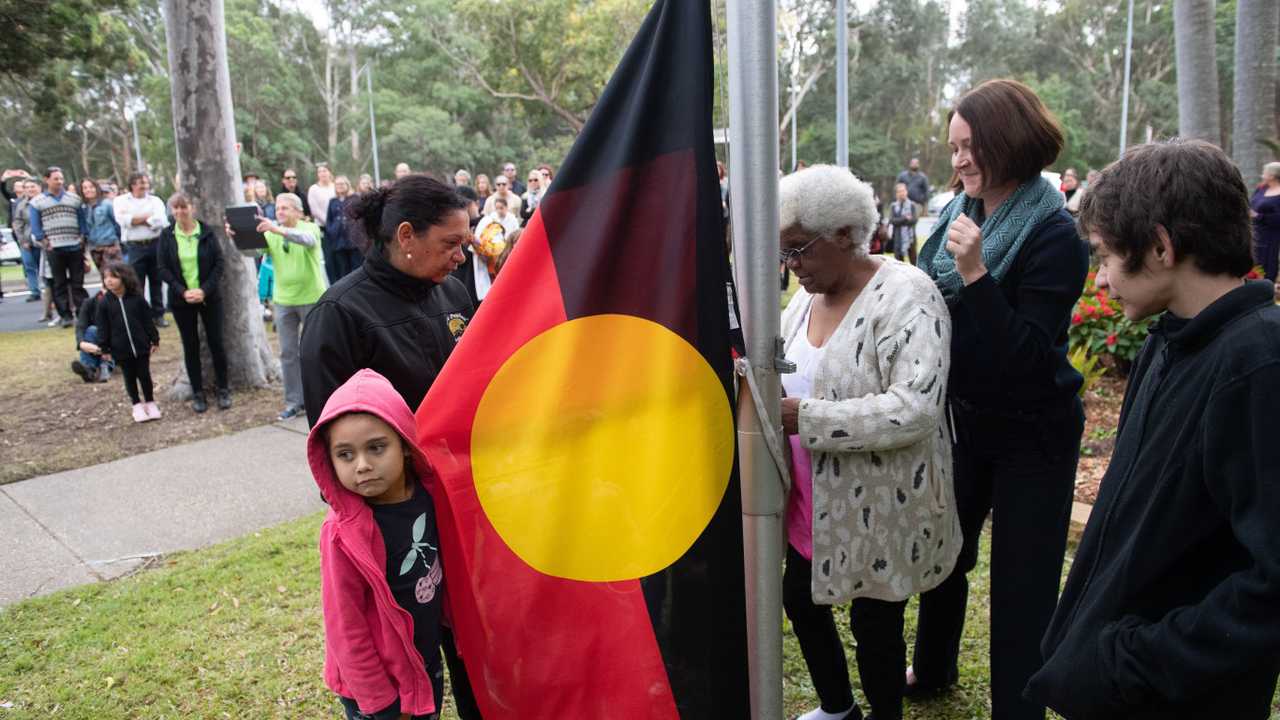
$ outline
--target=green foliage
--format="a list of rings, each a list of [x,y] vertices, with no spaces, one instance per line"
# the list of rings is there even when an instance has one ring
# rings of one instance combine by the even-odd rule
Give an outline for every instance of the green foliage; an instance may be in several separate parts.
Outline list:
[[[1089,390],[1105,375],[1107,368],[1099,362],[1101,356],[1091,354],[1086,346],[1082,344],[1072,349],[1068,357],[1073,368],[1082,375],[1084,381],[1079,391],[1079,397],[1084,398]]]
[[[1119,370],[1125,373],[1146,340],[1151,318],[1135,321],[1126,318],[1120,304],[1095,286],[1096,270],[1090,270],[1084,291],[1075,308],[1072,316],[1069,338],[1074,363],[1076,351],[1084,351],[1082,358],[1097,360],[1104,357]]]

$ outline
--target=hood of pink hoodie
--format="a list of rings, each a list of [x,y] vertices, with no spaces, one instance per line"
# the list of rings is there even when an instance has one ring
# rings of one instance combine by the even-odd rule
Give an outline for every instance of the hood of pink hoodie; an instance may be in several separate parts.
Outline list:
[[[414,416],[404,400],[385,377],[371,369],[361,369],[334,392],[326,403],[320,417],[308,436],[307,457],[315,481],[334,514],[343,522],[371,512],[363,498],[342,485],[335,472],[328,452],[326,427],[340,415],[357,412],[371,414],[381,419],[397,431],[403,443],[409,448],[413,465],[420,482],[430,490],[433,474],[425,456],[413,441],[416,436]]]

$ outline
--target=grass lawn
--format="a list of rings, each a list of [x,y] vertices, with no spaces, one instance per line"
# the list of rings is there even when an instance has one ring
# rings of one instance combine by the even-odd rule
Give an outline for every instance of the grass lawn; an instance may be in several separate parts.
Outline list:
[[[139,453],[226,434],[272,422],[283,403],[280,385],[259,389],[233,391],[233,408],[226,411],[213,410],[197,416],[188,405],[167,401],[167,391],[182,371],[182,350],[176,327],[171,321],[170,327],[160,329],[161,344],[151,363],[156,398],[164,412],[163,420],[140,425],[133,423],[123,383],[117,372],[108,383],[85,384],[68,366],[76,358],[74,329],[52,328],[0,333],[0,373],[5,380],[0,386],[0,484],[104,462]],[[275,343],[275,333],[268,333],[271,342]],[[32,309],[33,319],[40,311]]]
[[[0,609],[0,709],[0,718],[223,718],[299,718],[340,717],[339,710],[322,683],[323,644],[316,537],[321,515],[315,515],[204,550],[170,556],[159,567],[109,583],[85,586]],[[963,720],[988,716],[986,613],[987,566],[983,563],[974,575],[969,631],[964,642],[959,690],[942,700],[906,706],[908,719]],[[787,630],[784,649],[784,699],[788,717],[813,707],[815,697],[795,639]],[[852,665],[853,647],[845,614],[839,623]],[[909,641],[914,631],[914,608],[908,613]],[[447,708],[444,718],[456,717]]]

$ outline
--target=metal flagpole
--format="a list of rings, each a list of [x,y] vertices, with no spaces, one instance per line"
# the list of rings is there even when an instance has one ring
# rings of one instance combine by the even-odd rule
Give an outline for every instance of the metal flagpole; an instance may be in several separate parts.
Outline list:
[[[1126,39],[1122,108],[1122,114],[1120,127],[1119,155],[1123,155],[1126,148],[1129,98],[1133,25],[1133,18],[1134,0],[1129,0],[1128,7],[1128,21]]]
[[[146,172],[146,168],[144,167],[136,118],[136,111],[129,113],[131,123],[137,169],[137,172]]]
[[[369,103],[370,127],[374,169],[375,187],[381,185],[378,145],[376,131],[376,124],[374,112],[371,76],[372,72],[372,60],[366,66],[366,84]]]
[[[780,428],[780,383],[774,361],[779,352],[780,303],[777,250],[779,241],[778,192],[779,162],[776,10],[774,0],[730,0],[727,9],[731,165],[730,180],[735,262],[747,355],[751,360],[769,424]],[[751,713],[753,720],[782,720],[782,643],[781,578],[783,554],[784,487],[761,430],[762,425],[749,391],[743,386],[738,403],[738,436],[742,501]]]
[[[836,156],[836,165],[848,169],[848,43],[847,0],[837,0],[836,11],[836,20],[837,56],[836,60],[837,82]]]

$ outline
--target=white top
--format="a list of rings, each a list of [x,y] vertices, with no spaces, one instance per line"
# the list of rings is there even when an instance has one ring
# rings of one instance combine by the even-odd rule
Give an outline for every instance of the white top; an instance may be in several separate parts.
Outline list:
[[[307,199],[312,216],[322,228],[326,223],[329,203],[336,195],[336,187],[332,183],[326,187],[317,183],[310,187],[307,194]]]
[[[117,223],[121,229],[121,238],[124,243],[150,241],[158,237],[163,229],[169,225],[164,203],[156,195],[148,194],[141,198],[137,198],[131,192],[117,196],[113,201],[113,212]],[[133,218],[144,213],[150,214],[145,224],[133,225]]]
[[[788,398],[811,398],[814,371],[823,354],[823,348],[813,346],[807,336],[811,305],[806,311],[802,326],[807,330],[802,331],[786,350],[786,359],[796,365],[796,372],[781,375],[781,382]]]

